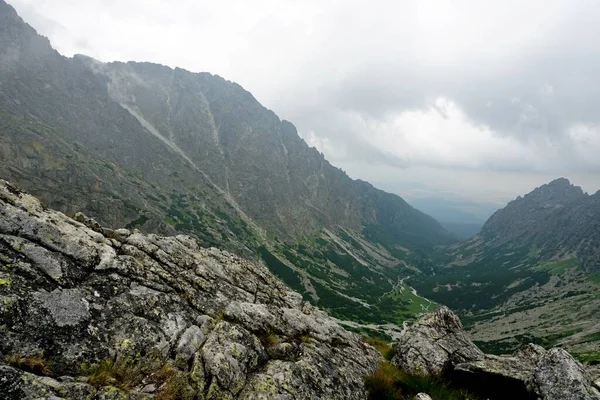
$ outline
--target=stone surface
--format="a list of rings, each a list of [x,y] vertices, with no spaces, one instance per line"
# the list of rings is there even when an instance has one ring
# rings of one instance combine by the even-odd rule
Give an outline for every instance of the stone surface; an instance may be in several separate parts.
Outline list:
[[[428,394],[424,393],[418,393],[414,398],[414,400],[432,400],[432,399]]]
[[[457,316],[452,313],[447,307],[441,307],[434,312],[426,314],[407,330],[399,340],[396,354],[391,361],[398,368],[409,371],[433,374],[442,373],[453,364],[480,359],[485,356],[473,343],[469,338]]]
[[[489,390],[488,396],[498,392],[515,394],[520,393],[522,398],[557,399],[573,400],[584,399],[600,399],[600,395],[594,386],[593,381],[582,365],[563,349],[555,348],[547,351],[538,346],[530,344],[523,347],[510,356],[500,356],[486,355],[483,360],[455,365],[453,376],[465,384],[476,382],[479,390],[485,392],[486,386]]]
[[[484,354],[473,343],[463,329],[458,317],[445,307],[441,307],[436,312],[424,315],[412,326],[406,330],[397,347],[397,352],[391,362],[398,367],[410,371],[431,374],[443,374],[457,385],[469,389],[483,398],[496,399],[515,398],[537,400],[600,400],[600,394],[594,386],[592,378],[576,360],[565,349],[555,348],[547,351],[538,345],[532,344],[525,345],[511,355],[500,356]]]
[[[169,366],[185,380],[180,389],[204,399],[240,398],[249,399],[365,399],[364,377],[375,370],[381,357],[373,348],[362,343],[357,335],[345,331],[323,312],[313,307],[275,278],[264,266],[215,249],[199,248],[193,239],[184,236],[164,237],[120,229],[113,232],[110,239],[60,213],[44,209],[36,199],[0,180],[0,338],[0,392],[9,399],[58,398],[152,398],[167,388],[166,383],[152,381],[164,364]],[[104,363],[145,369],[147,375],[127,387],[117,381],[99,384],[88,380],[94,368]],[[158,361],[156,371],[147,372],[151,365]]]
[[[553,348],[546,353],[538,363],[534,375],[532,387],[537,394],[543,399],[588,400],[595,400],[600,399],[600,394],[597,389],[593,386],[592,379],[578,362],[564,350],[559,348]]]

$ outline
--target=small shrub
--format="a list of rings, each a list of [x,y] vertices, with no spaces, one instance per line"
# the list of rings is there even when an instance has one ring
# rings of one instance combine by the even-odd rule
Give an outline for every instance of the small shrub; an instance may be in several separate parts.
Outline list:
[[[277,336],[272,332],[266,332],[260,335],[259,334],[259,339],[265,348],[270,348],[277,344]]]
[[[187,374],[183,372],[173,369],[170,376],[166,380],[162,386],[160,387],[155,399],[158,400],[190,400],[194,399],[195,395],[194,391],[189,387]]]
[[[373,374],[367,377],[365,382],[368,393],[368,400],[406,400],[413,399],[415,395],[422,392],[429,394],[434,400],[476,400],[477,398],[468,392],[454,388],[440,376],[434,376],[414,374],[407,373],[396,368],[388,362],[382,362],[378,370]]]
[[[143,383],[153,383],[158,387],[167,381],[178,371],[170,362],[156,355],[149,355],[139,358],[121,357],[116,360],[108,358],[101,361],[88,367],[83,368],[82,372],[88,376],[88,382],[95,387],[110,386],[114,386],[122,390],[127,391]]]
[[[43,357],[39,356],[10,355],[5,358],[6,364],[28,372],[30,372],[39,375],[51,375],[51,369],[49,364]]]
[[[372,337],[363,337],[363,342],[369,344],[381,353],[384,358],[388,361],[392,359],[395,353],[395,348],[386,341],[380,338]]]
[[[311,337],[307,334],[301,334],[299,338],[300,342],[304,343],[308,343],[311,342]]]
[[[106,359],[90,366],[87,372],[88,376],[88,383],[96,387],[109,386],[114,386],[120,389],[127,391],[141,383],[144,377],[142,369],[141,363],[128,358],[123,358],[116,361],[110,359]]]
[[[400,371],[388,363],[382,363],[379,369],[373,374],[366,378],[366,385],[368,392],[368,400],[392,400],[403,399],[398,383],[401,379],[402,376]]]

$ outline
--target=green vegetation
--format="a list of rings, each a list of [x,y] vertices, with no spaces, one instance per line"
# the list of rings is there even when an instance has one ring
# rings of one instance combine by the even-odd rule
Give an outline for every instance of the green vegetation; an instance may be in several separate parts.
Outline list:
[[[600,274],[598,271],[597,273],[593,273],[588,276],[588,280],[596,284],[600,285]]]
[[[509,354],[513,352],[523,345],[529,343],[537,344],[545,348],[550,348],[556,345],[560,340],[573,335],[581,331],[581,329],[571,329],[555,334],[540,337],[529,334],[521,334],[512,336],[509,338],[492,341],[473,341],[480,349],[486,353],[499,355],[504,354]],[[600,337],[596,339],[597,341]]]
[[[600,332],[594,332],[596,333],[587,334],[577,341],[577,343],[587,343],[591,342],[600,341]]]
[[[16,355],[14,354],[6,356],[4,360],[6,364],[25,371],[40,375],[50,375],[51,369],[49,364],[42,356],[38,355]]]
[[[385,294],[375,305],[381,314],[387,315],[386,320],[401,325],[404,321],[412,319],[417,315],[431,311],[435,308],[435,303],[428,300],[415,294],[408,285],[402,284],[389,293]]]
[[[546,271],[554,275],[560,275],[565,273],[569,269],[574,268],[578,268],[582,267],[582,263],[577,260],[577,258],[570,258],[563,260],[554,260],[544,263],[536,265],[533,269],[536,271]]]
[[[572,353],[573,357],[577,359],[580,362],[584,364],[593,365],[599,365],[600,363],[600,350],[594,350],[590,351],[577,353]]]
[[[472,262],[459,268],[435,268],[435,275],[414,275],[408,280],[408,284],[418,290],[421,295],[436,302],[446,305],[455,310],[472,310],[480,312],[491,309],[502,304],[515,293],[521,292],[537,285],[543,285],[549,281],[550,275],[548,270],[533,269],[535,261],[530,258],[531,248],[524,246],[510,252],[497,248],[490,249],[483,255]],[[446,263],[453,259],[451,255],[446,255]]]
[[[90,384],[97,387],[114,386],[126,392],[142,384],[154,384],[159,390],[156,398],[161,400],[182,399],[194,399],[194,392],[188,378],[189,373],[179,370],[170,362],[158,357],[150,357],[134,358],[122,357],[117,360],[105,359],[90,366],[82,365],[82,371],[88,378]]]
[[[454,388],[440,376],[429,376],[414,374],[409,374],[396,368],[388,362],[382,362],[378,370],[373,374],[366,378],[366,384],[369,400],[412,400],[416,394],[423,392],[429,394],[434,400],[473,400],[478,399],[473,395],[459,389]]]
[[[276,335],[272,332],[266,332],[258,336],[261,342],[266,349],[270,348],[277,344],[278,339]]]
[[[292,288],[300,293],[304,293],[305,291],[302,281],[297,272],[296,272],[280,260],[277,256],[272,253],[265,247],[261,246],[258,250],[258,254],[268,267],[271,272],[281,279]]]
[[[395,350],[393,346],[391,346],[389,342],[380,338],[376,337],[363,337],[363,342],[368,343],[381,353],[382,356],[388,361],[392,359],[395,353]]]
[[[130,229],[143,226],[148,220],[149,219],[146,215],[142,214],[138,217],[138,218],[132,221],[125,226],[128,229]]]

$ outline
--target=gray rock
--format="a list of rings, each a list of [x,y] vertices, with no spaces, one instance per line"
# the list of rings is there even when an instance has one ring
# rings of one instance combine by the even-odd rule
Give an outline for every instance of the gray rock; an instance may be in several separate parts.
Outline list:
[[[597,389],[593,386],[592,380],[580,363],[579,363],[563,349],[557,348],[553,348],[546,353],[537,364],[532,385],[533,390],[544,400],[558,399],[571,400],[595,400],[600,399],[600,394]]]
[[[469,338],[457,316],[452,313],[448,308],[443,306],[434,312],[426,314],[405,332],[399,340],[396,355],[391,359],[392,364],[401,369],[409,371],[431,374],[438,374],[458,363],[483,359],[484,355]]]
[[[373,348],[364,344],[357,335],[347,332],[323,312],[309,305],[272,275],[265,266],[216,249],[199,248],[194,240],[186,236],[163,237],[119,230],[112,232],[112,240],[60,213],[44,209],[36,199],[0,181],[0,260],[10,260],[10,264],[0,263],[0,272],[4,279],[0,285],[0,355],[25,359],[7,366],[0,357],[0,394],[9,399],[63,398],[68,399],[92,398],[96,399],[151,398],[166,390],[168,381],[156,381],[161,373],[180,378],[178,389],[202,399],[326,399],[365,399],[364,377],[376,369],[381,357]],[[108,370],[121,368],[143,371],[134,377],[124,390],[118,374],[93,385],[87,379],[101,364]],[[34,356],[49,365],[48,377],[34,370]]]
[[[62,327],[72,325],[76,325],[90,318],[89,308],[89,304],[85,299],[82,293],[77,289],[56,289],[50,293],[44,291],[34,293],[33,296],[41,301],[43,306],[50,314],[54,320],[58,327]]]
[[[548,351],[537,345],[529,344],[522,347],[512,355],[500,356],[483,354],[469,339],[458,318],[447,307],[442,307],[435,312],[424,315],[411,327],[407,329],[399,341],[397,353],[392,360],[393,365],[408,371],[432,374],[443,373],[456,384],[474,391],[484,398],[502,399],[510,397],[526,399],[549,400],[600,400],[600,394],[594,386],[592,378],[576,360],[563,349],[555,348]]]
[[[95,220],[86,216],[81,212],[77,212],[74,216],[73,218],[74,220],[83,224],[87,227],[97,232],[102,233],[102,228],[100,224]]]
[[[414,398],[414,400],[432,400],[432,399],[428,394],[424,393],[418,393]]]

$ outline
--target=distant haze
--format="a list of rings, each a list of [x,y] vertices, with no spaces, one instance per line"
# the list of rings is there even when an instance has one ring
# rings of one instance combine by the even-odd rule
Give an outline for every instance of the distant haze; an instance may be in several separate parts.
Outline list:
[[[539,0],[526,1],[412,1],[234,0],[214,1],[180,0],[176,2],[161,0],[8,0],[21,15],[64,54],[83,53],[104,61],[121,60],[151,61],[196,71],[209,71],[241,84],[281,117],[295,123],[304,138],[352,176],[370,181],[382,188],[412,198],[454,198],[493,209],[502,207],[509,200],[561,175],[591,193],[600,189],[600,41],[600,8],[595,1]]]

